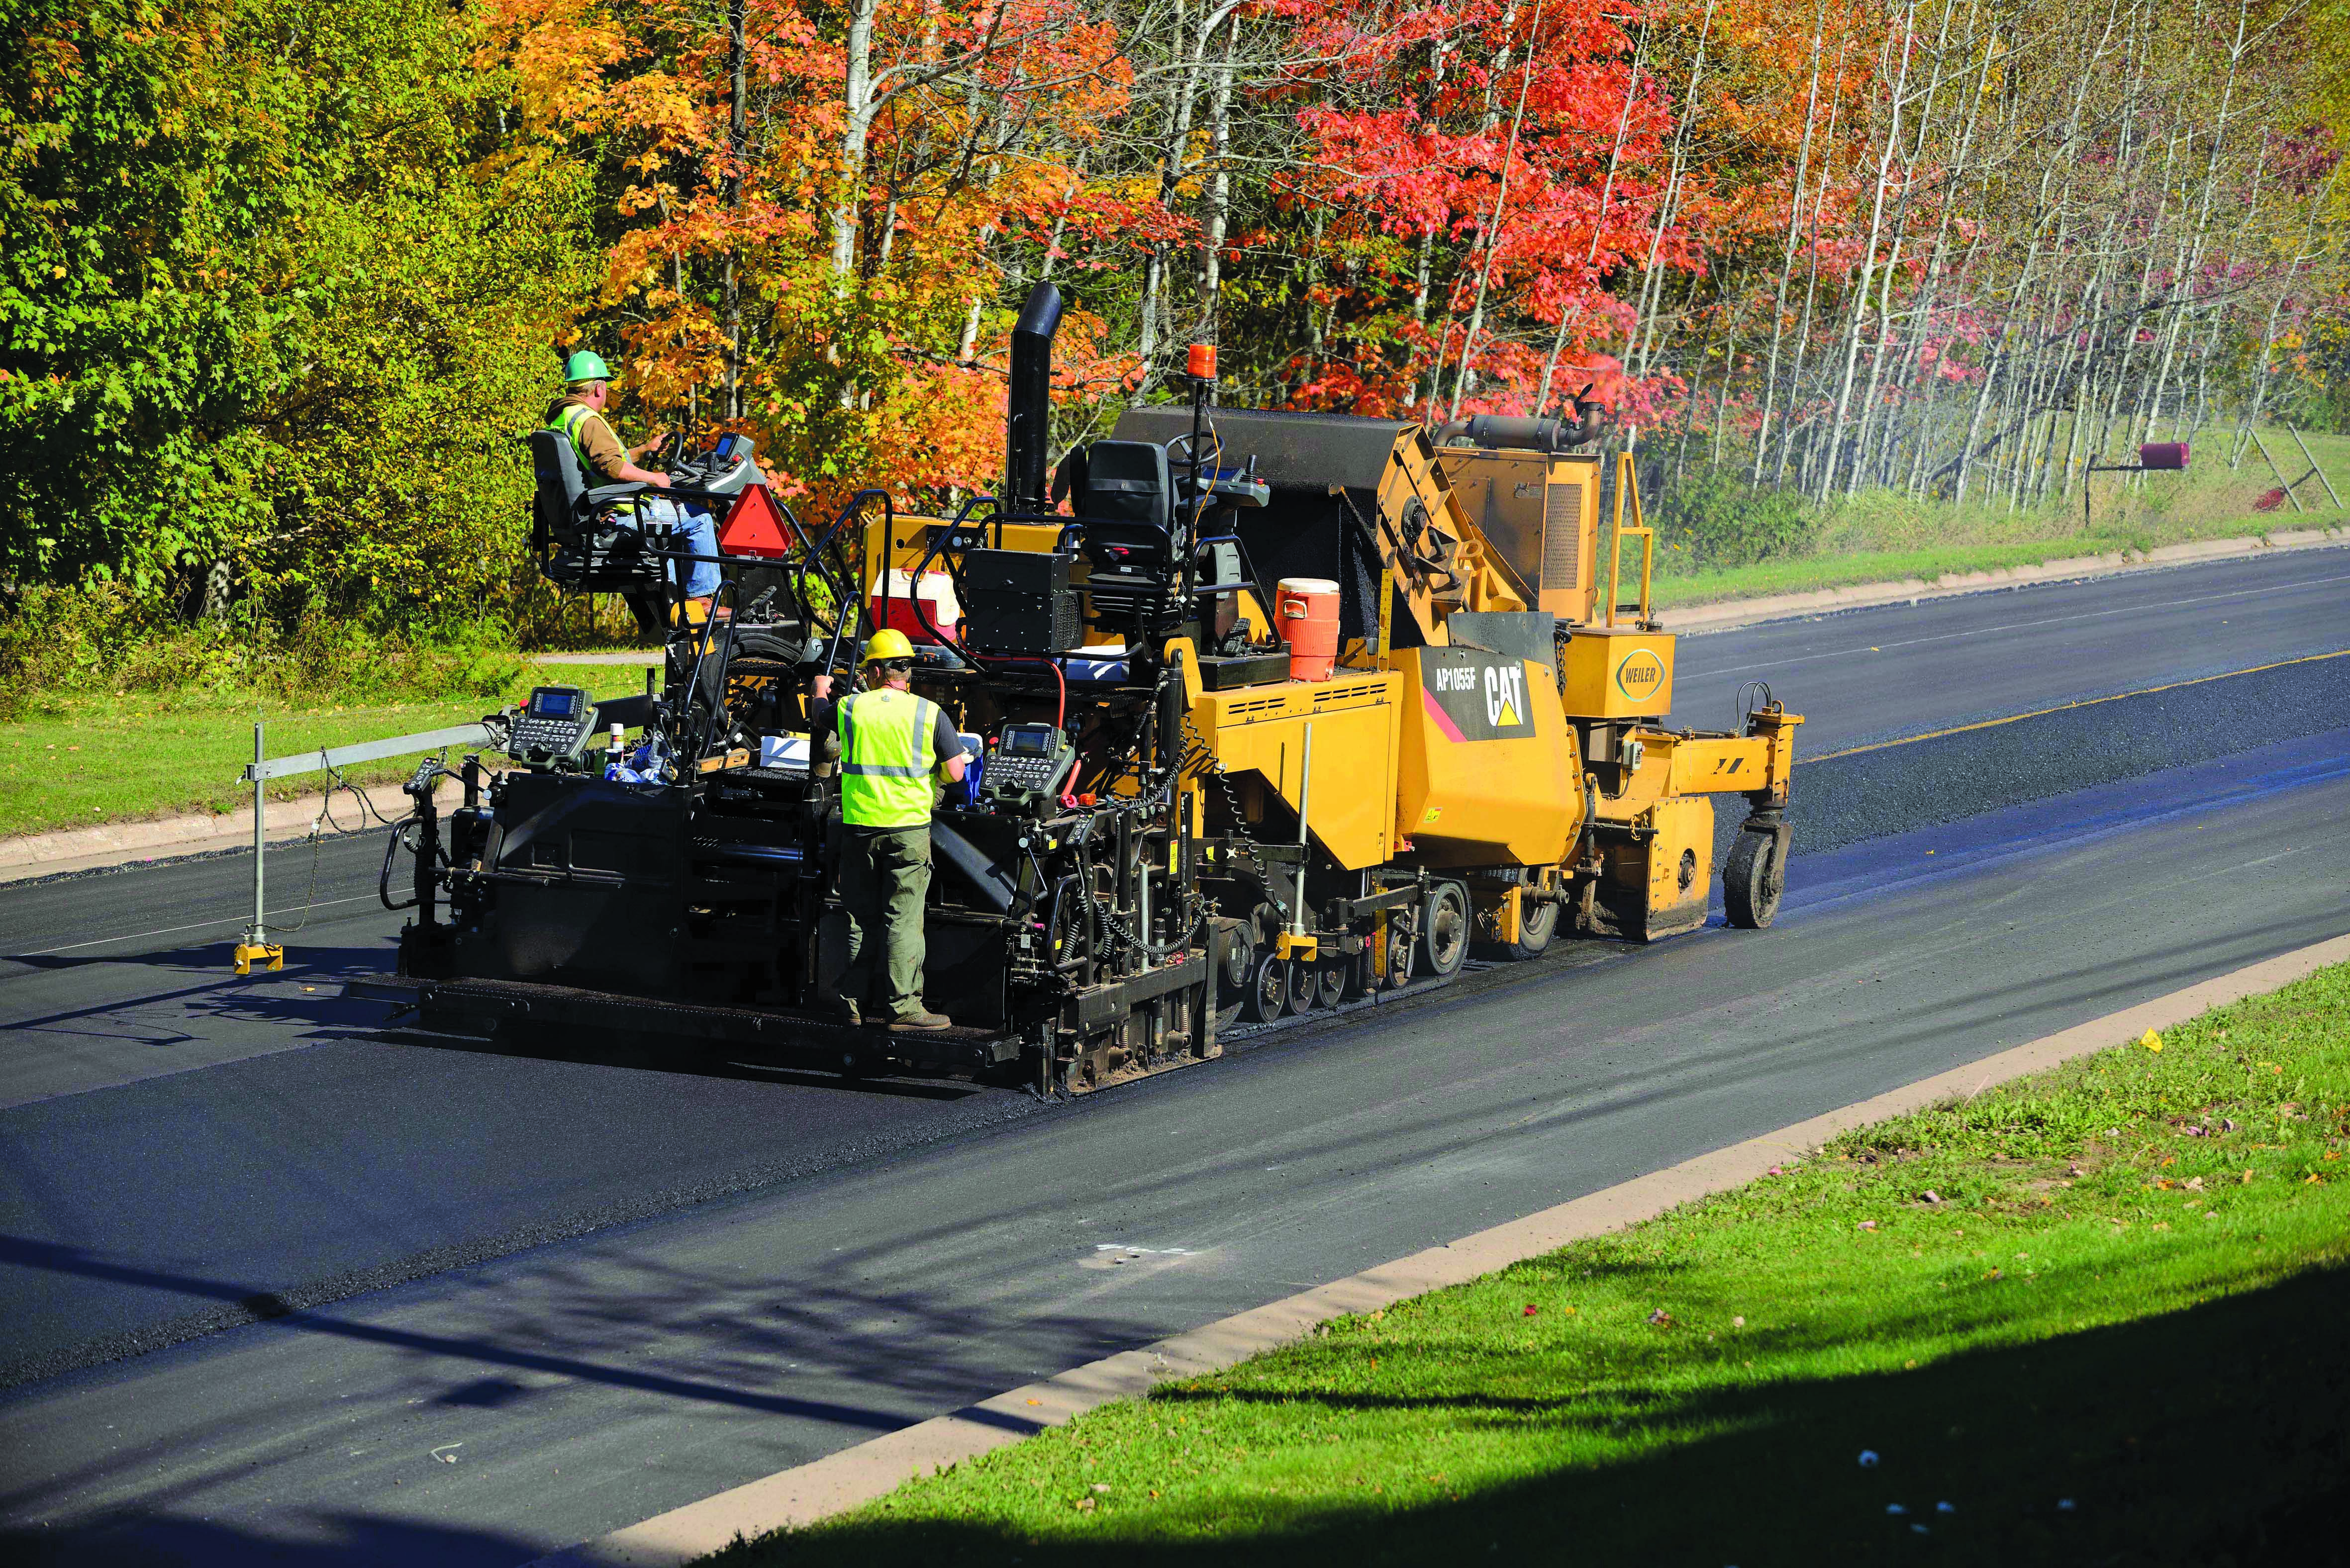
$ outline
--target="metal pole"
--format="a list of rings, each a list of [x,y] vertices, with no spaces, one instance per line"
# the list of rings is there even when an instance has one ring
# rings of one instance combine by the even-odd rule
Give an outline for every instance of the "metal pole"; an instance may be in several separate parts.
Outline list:
[[[2311,465],[2309,473],[2317,476],[2337,511],[2344,510],[2344,504],[2323,469],[2294,427],[2288,422],[2285,427],[2304,458]]]
[[[254,760],[255,767],[253,820],[254,873],[254,911],[249,944],[257,947],[265,943],[265,902],[264,834],[265,784],[262,766],[265,760],[264,722],[256,721],[254,726]]]

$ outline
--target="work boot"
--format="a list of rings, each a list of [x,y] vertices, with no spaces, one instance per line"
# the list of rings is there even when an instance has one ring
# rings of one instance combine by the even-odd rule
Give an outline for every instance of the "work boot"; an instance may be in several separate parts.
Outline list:
[[[827,1010],[830,1017],[834,1022],[854,1027],[859,1027],[863,1023],[860,1007],[855,1000],[835,997]]]
[[[890,1026],[893,1030],[909,1031],[935,1031],[951,1027],[951,1021],[949,1017],[917,1007],[914,1011],[899,1015],[891,1021]]]

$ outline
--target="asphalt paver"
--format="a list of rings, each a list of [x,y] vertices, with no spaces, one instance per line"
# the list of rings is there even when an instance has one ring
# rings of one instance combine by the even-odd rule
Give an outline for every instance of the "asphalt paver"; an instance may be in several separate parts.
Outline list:
[[[2341,930],[2350,856],[2332,829],[2350,802],[2350,742],[2324,660],[2267,687],[2215,681],[2192,711],[2136,699],[1971,734],[2038,737],[2022,747],[1951,736],[1805,766],[1797,796],[1813,802],[1786,913],[1769,933],[1709,930],[1648,950],[1578,945],[1466,981],[1441,1000],[1271,1037],[1220,1062],[1058,1107],[963,1085],[845,1083],[758,1064],[595,1055],[532,1059],[380,1033],[330,981],[383,963],[395,918],[357,903],[322,909],[285,975],[234,983],[218,968],[239,910],[238,857],[23,888],[0,896],[0,1012],[11,1024],[0,1110],[0,1311],[34,1371],[164,1347],[24,1383],[0,1401],[0,1539],[76,1560],[513,1563],[1010,1385],[1341,1275]],[[1995,665],[2019,711],[2180,680],[2343,644],[2338,551],[2256,562],[2292,612],[2259,613],[2271,640],[2180,652],[2210,630],[2204,604],[2095,601],[2104,636],[2139,649],[2093,670],[2014,637],[1956,635],[1884,662],[1804,739],[1860,745],[1965,710],[1954,691]],[[1855,632],[1886,650],[1921,615],[2078,609],[2099,583],[1690,639],[1685,691]],[[322,852],[321,898],[372,898],[378,840]],[[2212,568],[2131,578],[2130,592],[2214,582],[2231,594],[2250,580]],[[1773,681],[1794,705],[1824,713],[1803,677]],[[275,888],[301,864],[272,852]]]

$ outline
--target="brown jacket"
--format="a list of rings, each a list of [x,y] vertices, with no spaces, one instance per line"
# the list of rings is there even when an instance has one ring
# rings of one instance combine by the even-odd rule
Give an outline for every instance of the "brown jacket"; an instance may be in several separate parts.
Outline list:
[[[631,461],[628,451],[601,414],[590,410],[580,425],[576,443],[604,483],[619,483],[619,470]],[[577,395],[567,395],[549,405],[545,421],[548,428],[557,428],[565,407],[584,404]]]

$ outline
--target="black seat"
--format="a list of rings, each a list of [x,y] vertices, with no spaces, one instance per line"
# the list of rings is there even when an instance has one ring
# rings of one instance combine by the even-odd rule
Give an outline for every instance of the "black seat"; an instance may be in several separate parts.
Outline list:
[[[1088,519],[1152,524],[1163,531],[1172,523],[1174,492],[1166,449],[1154,442],[1105,440],[1092,442],[1087,450],[1077,501],[1078,514]]]
[[[1087,583],[1093,626],[1110,629],[1144,631],[1175,585],[1178,567],[1171,538],[1175,495],[1166,450],[1154,442],[1107,441],[1090,442],[1081,465],[1073,466],[1073,505],[1084,524],[1082,548],[1091,570]]]
[[[660,588],[664,581],[664,563],[651,552],[669,547],[672,528],[665,524],[626,527],[614,519],[615,504],[647,491],[645,483],[632,483],[589,487],[569,438],[557,429],[540,429],[525,437],[531,451],[536,484],[533,538],[542,574],[560,587],[580,594]]]

